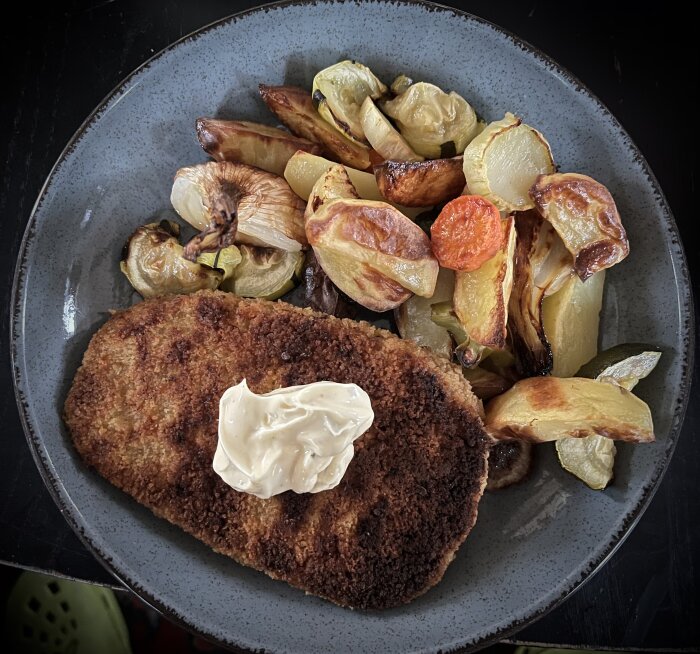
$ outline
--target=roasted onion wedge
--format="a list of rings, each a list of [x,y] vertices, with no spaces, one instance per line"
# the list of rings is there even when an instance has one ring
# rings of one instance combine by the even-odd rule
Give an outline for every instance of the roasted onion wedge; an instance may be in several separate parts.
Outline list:
[[[574,269],[583,282],[596,272],[609,268],[624,259],[629,254],[629,243],[614,200],[606,187],[588,176],[574,173],[541,174],[531,188],[529,194],[542,216],[551,223],[574,258]]]
[[[306,242],[303,220],[304,204],[292,190],[283,178],[245,164],[229,162],[211,162],[206,164],[182,168],[177,172],[171,193],[172,205],[181,217],[202,232],[185,246],[185,255],[193,261],[200,252],[214,251],[235,242],[278,248],[289,251],[299,251]]]
[[[505,348],[506,342],[509,300],[513,283],[514,255],[516,244],[516,233],[513,216],[500,220],[503,234],[502,245],[499,251],[476,270],[467,272],[459,271],[455,273],[455,287],[453,300],[454,310],[460,322],[472,340],[485,347],[496,350]]]
[[[460,195],[465,187],[465,181],[461,156],[447,159],[438,159],[418,162],[396,161],[390,160],[374,167],[374,173],[378,187],[383,197],[390,202],[409,207],[424,207],[442,204]]]
[[[638,443],[654,441],[653,425],[650,411],[647,404],[622,387],[584,378],[531,377],[518,382],[509,390],[490,401],[486,408],[485,424],[490,434],[497,439],[516,438],[532,442],[546,442],[570,437],[581,438],[596,434],[612,439]]]
[[[386,203],[355,199],[337,199],[324,204],[306,219],[306,234],[323,269],[338,288],[357,302],[374,311],[384,311],[396,308],[414,293],[429,298],[435,289],[439,267],[430,247],[430,241],[423,231],[408,218]]]
[[[136,291],[145,298],[174,294],[185,294],[204,289],[217,289],[223,277],[223,273],[206,266],[186,260],[183,256],[183,248],[179,242],[179,227],[176,223],[164,220],[159,223],[151,223],[138,228],[130,237],[124,248],[124,258],[120,264],[120,268]]]
[[[477,126],[476,114],[467,101],[455,92],[446,93],[433,84],[418,82],[407,87],[405,91],[393,99],[380,104],[383,111],[395,121],[402,135],[416,153],[428,158],[443,158],[461,154],[476,132]]]
[[[320,154],[324,151],[320,145],[304,138],[298,137],[284,130],[253,122],[199,118],[196,122],[196,132],[202,148],[215,160],[239,162],[260,168],[266,171],[282,176],[287,163],[293,154],[299,150],[306,151],[315,154]]]
[[[510,388],[514,382],[497,373],[478,366],[470,368],[463,368],[462,372],[464,376],[469,382],[475,395],[481,400],[486,401],[491,399],[496,396],[501,394]]]
[[[385,159],[399,161],[422,161],[423,157],[417,154],[377,107],[371,97],[366,97],[360,111],[360,121],[367,141],[378,154]]]
[[[317,107],[319,113],[325,120],[342,134],[358,144],[367,145],[361,117],[361,108],[365,99],[379,99],[388,93],[388,89],[372,72],[367,66],[355,61],[345,60],[319,71],[314,78],[312,88],[312,98]]]
[[[536,252],[543,221],[534,211],[516,213],[515,224],[517,239],[514,260],[514,274],[513,285],[509,301],[509,319],[508,326],[518,370],[522,376],[548,375],[552,367],[552,351],[542,323],[542,306],[543,292],[535,284],[535,273],[531,262],[536,259]]]
[[[507,112],[504,119],[491,123],[469,143],[464,152],[464,165],[463,170],[470,193],[484,196],[491,201],[503,212],[522,211],[533,208],[534,204],[528,193],[538,176],[542,174],[551,173],[555,170],[550,147],[543,135],[535,129],[522,123],[521,119]]]
[[[310,192],[304,216],[305,222],[324,205],[336,199],[357,199],[360,197],[355,188],[349,176],[345,167],[339,164],[335,164],[330,166],[328,170],[318,178]]]
[[[432,304],[451,300],[454,292],[454,271],[447,269],[440,269],[433,295],[429,298],[414,295],[395,310],[395,317],[398,330],[401,337],[415,342],[423,347],[427,347],[440,356],[450,359],[453,351],[452,339],[447,329],[436,324],[431,318],[432,313],[431,308]]]
[[[371,169],[370,148],[354,142],[344,136],[330,125],[319,115],[307,90],[290,86],[269,86],[261,84],[259,90],[261,97],[270,110],[277,116],[279,120],[295,134],[299,136],[322,145],[327,154],[347,165],[362,170]]]

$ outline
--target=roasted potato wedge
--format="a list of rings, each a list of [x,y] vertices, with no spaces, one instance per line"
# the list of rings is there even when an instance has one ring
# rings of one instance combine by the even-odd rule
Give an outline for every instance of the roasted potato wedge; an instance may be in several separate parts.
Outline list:
[[[485,424],[490,434],[497,439],[515,438],[533,442],[547,442],[569,437],[582,438],[595,434],[616,440],[635,442],[649,442],[654,440],[653,425],[650,411],[647,404],[622,387],[584,378],[531,377],[520,381],[503,394],[490,401],[486,408]]]
[[[254,166],[282,177],[288,161],[294,153],[300,150],[320,155],[324,149],[318,144],[303,138],[297,137],[287,131],[254,122],[198,118],[196,122],[197,137],[204,151],[217,161],[228,161],[239,162]]]
[[[491,201],[503,212],[524,211],[535,206],[528,193],[538,175],[555,172],[550,146],[542,134],[534,128],[522,123],[521,119],[507,112],[504,119],[491,123],[468,144],[464,152],[464,165],[463,170],[470,193],[484,196]]]
[[[306,219],[306,234],[321,266],[338,288],[357,302],[374,311],[383,311],[396,308],[413,293],[430,298],[435,288],[439,267],[430,247],[430,241],[423,231],[408,218],[386,203],[355,199],[337,199],[324,204]]]
[[[440,356],[450,359],[453,351],[452,339],[448,330],[432,321],[431,316],[431,304],[448,301],[452,298],[454,291],[454,272],[447,269],[440,269],[433,295],[429,298],[414,295],[395,310],[395,316],[397,327],[402,338],[414,341],[419,345],[427,347]]]
[[[301,151],[296,153],[289,161],[283,175],[295,193],[307,201],[315,182],[335,164],[331,160]],[[351,167],[344,166],[354,187],[361,198],[369,200],[384,201],[384,198],[380,192],[374,175]],[[410,218],[414,218],[426,209],[425,207],[419,208],[410,208],[398,205],[393,205]]]
[[[493,349],[504,349],[506,342],[509,300],[513,283],[514,255],[516,244],[516,233],[513,216],[500,220],[503,236],[501,249],[491,258],[484,263],[476,270],[468,272],[456,271],[455,276],[455,287],[453,299],[454,310],[460,322],[472,340],[483,346]]]
[[[323,174],[318,178],[311,191],[308,199],[304,217],[306,221],[314,213],[327,203],[337,199],[357,199],[360,197],[352,183],[345,167],[339,164],[334,164]]]
[[[322,118],[315,108],[310,94],[305,89],[289,86],[269,86],[262,84],[258,86],[261,97],[270,110],[277,116],[279,120],[295,134],[299,136],[322,145],[327,154],[347,165],[360,170],[371,170],[370,148],[354,142],[344,136]]]
[[[575,374],[583,364],[592,359],[597,352],[599,325],[599,315],[602,307],[605,273],[603,269],[583,283],[576,275],[570,276],[561,289],[543,300],[541,313],[544,330],[553,355],[551,374],[557,377],[569,377]]]
[[[541,215],[552,224],[574,258],[574,269],[583,282],[596,272],[609,268],[624,259],[629,254],[629,243],[615,203],[607,188],[588,176],[575,173],[541,174],[531,188],[529,194]]]
[[[446,159],[439,159],[417,162],[389,160],[374,167],[374,173],[379,190],[384,198],[390,202],[409,207],[425,207],[444,203],[460,195],[465,187],[462,156]]]
[[[492,491],[501,489],[520,482],[528,475],[532,462],[532,444],[521,440],[509,440],[498,442],[491,446],[488,462],[488,477],[486,490]]]

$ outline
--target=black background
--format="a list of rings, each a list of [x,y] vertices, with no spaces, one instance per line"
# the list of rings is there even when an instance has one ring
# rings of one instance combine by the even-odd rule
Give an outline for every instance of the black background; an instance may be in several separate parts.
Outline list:
[[[0,22],[2,76],[0,118],[0,218],[2,226],[0,241],[0,334],[0,562],[55,571],[82,579],[114,584],[113,578],[98,565],[69,529],[47,493],[26,446],[13,395],[7,342],[9,305],[14,264],[24,228],[41,186],[68,139],[102,98],[133,69],[174,40],[214,20],[260,3],[216,0],[153,0],[147,1],[66,1],[40,8],[38,3],[14,4]],[[456,2],[452,4],[502,26],[544,51],[582,80],[611,110],[636,142],[658,178],[678,223],[694,279],[699,273],[695,242],[698,109],[690,100],[698,94],[698,35],[685,12],[673,3],[660,3],[652,12],[629,3]],[[700,485],[700,400],[696,381],[681,439],[670,467],[653,501],[634,532],[596,576],[553,612],[516,635],[518,640],[597,647],[700,649]]]

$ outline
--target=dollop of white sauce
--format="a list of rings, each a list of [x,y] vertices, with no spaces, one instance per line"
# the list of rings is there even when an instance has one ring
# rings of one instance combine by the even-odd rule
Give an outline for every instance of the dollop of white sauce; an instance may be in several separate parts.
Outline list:
[[[235,489],[264,499],[289,490],[299,493],[309,492],[314,493],[330,489],[338,485],[354,455],[353,442],[371,427],[374,417],[369,395],[357,385],[323,381],[310,384],[283,388],[259,395],[249,391],[245,378],[241,383],[226,390],[220,399],[217,449],[213,461],[213,468],[223,481]]]

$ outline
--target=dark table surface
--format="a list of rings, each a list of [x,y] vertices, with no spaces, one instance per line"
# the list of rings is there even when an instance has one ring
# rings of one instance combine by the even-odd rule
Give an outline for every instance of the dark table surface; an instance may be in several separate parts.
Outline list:
[[[0,45],[4,75],[0,115],[0,218],[2,225],[0,244],[1,341],[0,349],[0,425],[3,449],[0,458],[0,561],[104,584],[118,584],[74,536],[44,487],[25,442],[13,395],[7,342],[10,293],[15,260],[24,228],[41,186],[66,142],[99,101],[129,72],[172,41],[212,21],[258,3],[219,0],[83,1],[70,0],[39,11],[37,3],[13,6],[25,19],[2,20]],[[547,53],[581,79],[615,114],[645,155],[664,189],[681,231],[693,276],[698,277],[698,259],[690,233],[698,213],[690,209],[697,182],[695,109],[687,100],[697,92],[698,49],[690,22],[668,2],[649,14],[610,2],[550,4],[534,2],[489,2],[451,3],[510,30]],[[700,650],[700,437],[700,389],[696,356],[695,380],[683,431],[672,463],[652,502],[633,532],[597,574],[555,610],[517,634],[516,640],[604,648]]]

